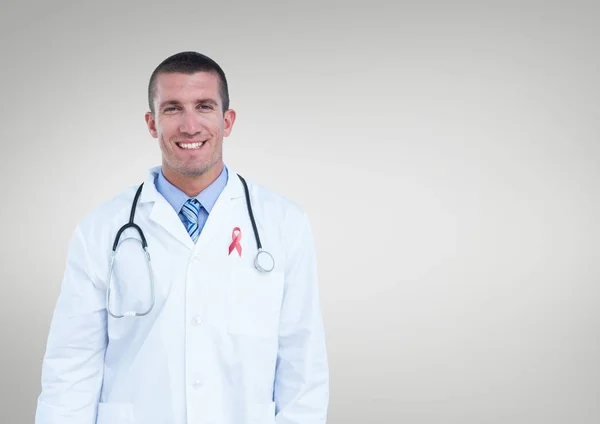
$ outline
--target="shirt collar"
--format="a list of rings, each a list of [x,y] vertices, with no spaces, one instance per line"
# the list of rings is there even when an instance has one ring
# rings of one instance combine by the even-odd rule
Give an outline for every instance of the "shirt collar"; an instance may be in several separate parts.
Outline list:
[[[156,189],[179,214],[186,201],[191,198],[165,178],[161,169],[155,181]],[[224,165],[221,173],[214,182],[207,187],[195,197],[206,211],[210,213],[223,189],[225,188],[228,178],[228,168]]]

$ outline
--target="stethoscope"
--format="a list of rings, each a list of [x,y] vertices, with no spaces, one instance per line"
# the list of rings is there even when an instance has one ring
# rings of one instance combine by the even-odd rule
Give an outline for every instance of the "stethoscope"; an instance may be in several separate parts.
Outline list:
[[[134,218],[138,202],[144,183],[142,183],[137,190],[132,204],[129,221],[119,229],[115,237],[112,249],[107,281],[107,293],[106,300],[107,310],[110,315],[115,318],[122,318],[126,316],[142,316],[146,315],[153,309],[155,302],[155,284],[152,270],[150,254],[147,249],[147,241],[142,230],[138,225],[134,223]],[[112,312],[110,308],[111,276],[112,278],[114,264],[122,233],[128,228],[132,228],[136,230],[141,239],[130,237],[126,239],[132,239],[139,242],[143,250],[148,269],[151,291],[151,300],[149,308],[144,312],[129,311],[119,314]],[[243,184],[248,212],[252,226],[257,246],[257,253],[254,260],[254,265],[257,270],[263,272],[270,272],[274,269],[275,263],[273,256],[267,251],[263,249],[254,216],[252,208],[248,186],[245,180],[241,175],[237,174]]]

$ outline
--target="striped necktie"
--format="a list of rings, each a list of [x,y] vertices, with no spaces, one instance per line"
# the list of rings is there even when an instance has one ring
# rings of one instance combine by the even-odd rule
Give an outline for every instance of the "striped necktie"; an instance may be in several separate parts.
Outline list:
[[[181,213],[184,215],[188,222],[186,228],[188,232],[194,243],[197,241],[200,231],[198,223],[198,216],[201,206],[197,199],[190,199],[182,206]]]

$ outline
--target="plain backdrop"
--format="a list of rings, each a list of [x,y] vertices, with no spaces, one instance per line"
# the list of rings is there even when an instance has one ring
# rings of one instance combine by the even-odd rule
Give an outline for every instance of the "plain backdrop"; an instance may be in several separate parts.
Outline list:
[[[32,423],[48,329],[64,268],[67,242],[77,222],[96,205],[145,177],[147,169],[160,163],[160,150],[144,125],[148,76],[159,62],[176,51],[197,50],[219,61],[230,80],[231,106],[239,114],[231,137],[225,139],[225,161],[234,170],[302,205],[312,219],[318,251],[320,283],[331,368],[330,423],[493,424],[600,423],[600,309],[599,197],[600,123],[600,8],[595,1],[278,1],[167,1],[119,2],[3,0],[0,13],[0,94],[1,192],[0,423]]]

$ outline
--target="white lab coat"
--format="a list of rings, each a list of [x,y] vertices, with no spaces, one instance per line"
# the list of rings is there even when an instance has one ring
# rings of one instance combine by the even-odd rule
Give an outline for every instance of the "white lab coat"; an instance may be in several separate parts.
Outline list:
[[[253,267],[256,246],[242,185],[237,175],[230,170],[228,183],[215,204],[196,244],[191,239],[175,211],[155,189],[154,180],[160,168],[151,169],[140,197],[135,219],[147,239],[155,281],[156,299],[154,309],[144,317],[113,318],[106,312],[106,287],[108,266],[114,238],[119,228],[128,221],[136,185],[93,210],[77,227],[70,243],[64,277],[52,321],[42,368],[42,390],[37,403],[36,424],[319,424],[326,423],[329,394],[329,376],[324,332],[319,301],[315,252],[310,225],[306,215],[297,205],[276,194],[248,181],[255,218],[263,246],[276,260],[275,270],[263,274]],[[111,311],[144,310],[150,302],[150,285],[140,245],[125,239],[117,256],[111,298]],[[242,257],[234,250],[228,255],[234,226],[241,229]],[[137,235],[133,229],[127,229],[121,238]]]

